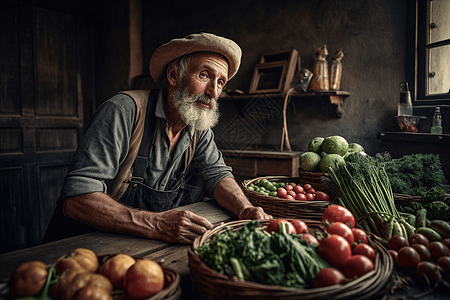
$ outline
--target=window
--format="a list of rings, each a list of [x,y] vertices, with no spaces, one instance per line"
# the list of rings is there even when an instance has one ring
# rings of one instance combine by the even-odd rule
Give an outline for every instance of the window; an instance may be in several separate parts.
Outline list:
[[[414,55],[410,54],[407,59],[408,64],[407,71],[407,79],[414,88],[413,92],[414,96],[414,105],[443,104],[450,104],[450,4],[450,0],[416,0],[415,7],[409,9],[410,13],[414,12],[413,27],[411,22],[408,24],[409,32],[409,37],[412,37],[412,28],[414,28],[414,37],[409,39],[414,42],[414,46],[409,42],[408,49],[414,49]],[[415,69],[410,69],[412,64]]]

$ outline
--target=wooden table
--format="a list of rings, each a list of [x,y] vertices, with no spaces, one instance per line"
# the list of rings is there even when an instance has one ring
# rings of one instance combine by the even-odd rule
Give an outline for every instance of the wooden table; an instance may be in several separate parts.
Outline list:
[[[94,232],[86,234],[12,252],[7,253],[0,255],[0,287],[4,287],[15,268],[23,262],[34,260],[39,260],[49,264],[54,262],[60,257],[77,248],[87,248],[93,250],[98,256],[102,255],[118,253],[122,253],[137,257],[142,257],[158,261],[164,259],[164,264],[169,267],[177,271],[181,277],[182,299],[199,299],[197,295],[191,281],[188,264],[187,249],[191,246],[180,244],[173,244],[131,236],[105,232]],[[216,224],[229,221],[235,218],[232,214],[224,210],[213,200],[205,202],[201,202],[185,206],[177,209],[185,209],[193,212],[208,219],[211,223]]]
[[[199,295],[191,279],[188,263],[187,250],[190,246],[189,245],[173,244],[131,236],[105,232],[94,232],[50,243],[8,253],[0,255],[0,290],[3,290],[11,274],[18,265],[24,262],[34,260],[39,260],[49,264],[54,262],[60,257],[77,248],[87,248],[93,250],[98,256],[117,253],[124,253],[136,257],[142,257],[151,259],[157,261],[164,259],[164,264],[169,267],[177,271],[181,275],[182,300],[189,299],[202,299]],[[233,215],[219,206],[214,200],[206,201],[185,206],[177,209],[184,209],[189,210],[208,219],[211,223],[216,224],[236,219]],[[401,290],[396,290],[395,293],[386,295],[382,300],[397,299],[408,299],[408,295],[412,295],[410,290],[407,295]],[[449,294],[442,292],[429,294],[419,299],[436,300],[450,299]],[[420,294],[425,291],[418,289],[414,289],[414,294]],[[7,299],[7,298],[0,296],[0,300]]]

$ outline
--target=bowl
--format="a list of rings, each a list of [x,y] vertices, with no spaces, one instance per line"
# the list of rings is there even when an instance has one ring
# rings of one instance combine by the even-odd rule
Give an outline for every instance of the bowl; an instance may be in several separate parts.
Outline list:
[[[396,116],[397,122],[402,132],[417,132],[419,131],[424,119],[427,117],[423,116]]]

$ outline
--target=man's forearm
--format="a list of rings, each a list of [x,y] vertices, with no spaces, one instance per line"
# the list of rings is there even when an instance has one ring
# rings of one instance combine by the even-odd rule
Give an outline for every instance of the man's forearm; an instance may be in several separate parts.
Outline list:
[[[238,217],[239,215],[245,208],[253,206],[245,195],[242,190],[234,179],[227,177],[219,182],[214,191],[214,196],[216,200],[221,206],[225,208]]]
[[[99,192],[96,192],[68,198],[64,200],[64,215],[75,219],[98,229],[134,235],[144,237],[149,237],[149,233],[154,230],[154,226],[150,223],[145,221],[140,215],[142,211],[127,207],[117,202],[105,193]]]

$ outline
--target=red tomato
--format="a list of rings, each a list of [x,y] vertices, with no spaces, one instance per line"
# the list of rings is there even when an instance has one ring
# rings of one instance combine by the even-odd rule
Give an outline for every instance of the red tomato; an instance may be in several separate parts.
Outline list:
[[[279,198],[283,198],[287,193],[286,189],[282,188],[279,188],[277,191],[277,195]]]
[[[296,233],[299,234],[308,233],[308,227],[306,223],[300,220],[292,220],[291,223],[295,228],[296,229]]]
[[[368,244],[368,240],[367,235],[365,231],[359,228],[351,228],[352,232],[354,236],[354,241],[359,244],[359,243],[363,243]]]
[[[432,262],[428,261],[423,261],[425,262],[421,262],[417,265],[416,272],[417,276],[421,279],[426,281],[428,279],[429,282],[434,285],[437,281],[442,281],[442,277],[443,269],[438,265]]]
[[[339,284],[345,283],[346,279],[342,272],[335,268],[331,267],[328,267],[323,269],[315,276],[314,283],[313,287],[316,288],[329,286]]]
[[[415,233],[410,236],[409,235],[408,241],[410,246],[412,246],[416,244],[421,244],[426,246],[427,248],[429,244],[429,240],[423,235],[419,233]]]
[[[375,267],[373,262],[370,259],[363,255],[355,254],[357,255],[354,255],[345,263],[341,269],[343,274],[348,278],[360,277],[368,272],[372,271]]]
[[[422,244],[415,244],[411,246],[413,248],[418,252],[421,259],[421,261],[428,261],[431,259],[431,255],[430,252],[426,246]]]
[[[306,197],[307,201],[314,201],[315,199],[315,198],[314,194],[310,193],[306,193]]]
[[[395,265],[398,265],[398,252],[394,250],[388,250],[388,252],[392,258],[394,262]]]
[[[439,258],[436,263],[442,268],[445,273],[450,273],[450,256],[443,256]]]
[[[333,267],[339,268],[343,266],[352,255],[350,246],[347,240],[341,236],[334,234],[331,235],[320,242],[318,249],[319,255]]]
[[[304,188],[305,191],[313,187],[309,184],[304,184],[303,188]]]
[[[317,191],[313,188],[309,188],[311,189],[307,189],[306,192],[307,193],[315,194],[316,192]]]
[[[295,195],[294,199],[297,200],[302,201],[306,201],[307,199],[306,195],[302,193],[299,193]]]
[[[287,195],[292,195],[290,196],[295,197],[296,193],[292,190],[291,191],[287,191]]]
[[[319,242],[315,237],[315,236],[309,233],[305,233],[301,235],[301,238],[306,241],[307,241],[308,246],[309,245],[314,244],[317,246],[319,246],[320,243]]]
[[[415,269],[417,266],[421,261],[419,253],[413,248],[409,246],[406,246],[401,248],[398,252],[398,258],[397,258],[399,266],[406,269]]]
[[[391,238],[388,242],[388,249],[394,250],[398,252],[401,248],[405,246],[409,246],[409,243],[407,239],[400,235],[396,235],[392,237]]]
[[[431,256],[434,260],[438,260],[440,257],[445,256],[449,254],[449,248],[443,243],[439,241],[434,241],[429,244],[428,249],[430,252]]]
[[[305,192],[304,191],[303,187],[300,185],[296,185],[293,189],[293,190],[296,194],[301,193]]]
[[[288,191],[292,191],[293,190],[293,186],[289,184],[288,183],[285,187],[286,190]]]
[[[372,261],[374,262],[376,256],[376,252],[373,247],[367,244],[362,243],[355,246],[352,251],[353,255],[359,254],[367,257]]]
[[[350,228],[354,228],[355,226],[355,219],[353,214],[346,208],[340,205],[331,205],[324,211],[322,217],[322,221],[328,221],[329,223],[336,222],[342,222],[347,224]]]
[[[317,191],[315,192],[316,196],[316,200],[319,201],[330,201],[330,197],[329,195],[325,193],[320,191]]]
[[[275,219],[274,221],[273,219],[265,229],[266,231],[270,233],[275,232],[279,232],[279,228],[280,224],[278,223],[282,222],[287,223],[289,227],[288,233],[296,233],[295,228],[288,220],[282,219]]]
[[[288,194],[284,196],[283,199],[290,200],[294,200],[294,197],[291,195]]]
[[[329,226],[325,228],[326,231],[331,234],[336,234],[341,236],[345,238],[348,242],[350,246],[353,246],[354,241],[354,237],[351,229],[345,224],[341,222],[334,222]]]

